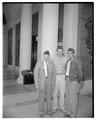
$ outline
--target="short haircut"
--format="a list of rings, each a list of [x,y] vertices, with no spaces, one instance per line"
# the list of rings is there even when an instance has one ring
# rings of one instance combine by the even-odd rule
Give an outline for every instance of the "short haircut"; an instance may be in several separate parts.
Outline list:
[[[58,46],[56,50],[58,51],[58,49],[61,49],[63,52],[63,47],[62,46]]]
[[[68,51],[72,51],[74,55],[75,51],[73,48],[68,48],[67,52]]]
[[[43,53],[44,54],[49,55],[50,57],[50,52],[48,50]]]

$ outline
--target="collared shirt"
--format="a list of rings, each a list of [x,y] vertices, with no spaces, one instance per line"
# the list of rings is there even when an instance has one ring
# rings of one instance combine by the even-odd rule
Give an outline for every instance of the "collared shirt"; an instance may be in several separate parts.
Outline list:
[[[69,60],[67,64],[66,76],[69,76],[69,73],[71,60]]]
[[[72,63],[73,58],[74,57],[70,58],[70,59],[67,64],[66,76],[69,76],[70,66],[71,61]]]
[[[67,61],[67,58],[62,56],[63,57],[59,57],[57,54],[56,58],[55,56],[53,60],[55,65],[56,70],[56,74],[64,74],[65,72],[65,65]]]
[[[48,68],[47,64],[48,66],[48,62],[44,61],[44,67],[45,73],[45,77],[48,77],[48,71],[47,66]]]

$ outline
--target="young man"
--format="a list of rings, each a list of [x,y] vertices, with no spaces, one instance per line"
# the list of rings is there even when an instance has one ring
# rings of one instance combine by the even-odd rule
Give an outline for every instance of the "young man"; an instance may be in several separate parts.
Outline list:
[[[38,91],[39,96],[38,100],[39,98],[39,105],[40,117],[43,117],[45,113],[45,98],[46,100],[46,113],[52,115],[51,113],[52,109],[51,105],[52,106],[51,102],[52,94],[52,93],[55,87],[55,82],[56,76],[55,71],[55,67],[53,63],[50,59],[50,55],[49,51],[45,51],[43,55],[43,60],[42,60],[38,62],[37,63],[34,70],[34,78],[36,87]]]
[[[65,67],[67,60],[67,59],[68,58],[64,57],[63,53],[63,49],[60,45],[57,49],[57,54],[54,58],[54,60],[53,60],[55,65],[56,71],[56,84],[55,89],[53,93],[53,102],[52,107],[53,105],[52,109],[53,107],[53,112],[57,112],[56,111],[58,108],[57,104],[58,102],[58,94],[59,96],[59,109],[63,112],[64,112],[65,106],[64,101],[65,87]]]
[[[80,82],[82,80],[83,76],[81,64],[79,60],[77,60],[77,58],[73,55],[75,54],[75,50],[73,48],[69,48],[67,52],[69,60],[68,58],[68,60],[66,66],[66,86],[65,84],[66,88],[66,103],[67,111],[70,115],[70,117],[77,117],[78,105],[78,98],[77,94],[78,90],[78,82]]]

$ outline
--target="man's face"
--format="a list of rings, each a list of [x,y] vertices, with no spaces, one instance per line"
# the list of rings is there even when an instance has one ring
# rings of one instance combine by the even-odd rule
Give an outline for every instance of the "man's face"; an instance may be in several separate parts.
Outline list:
[[[43,57],[45,61],[48,61],[49,57],[49,55],[45,54],[44,53]]]
[[[63,53],[63,50],[62,49],[58,49],[57,51],[57,55],[61,57]]]
[[[67,54],[69,59],[71,59],[72,58],[74,54],[73,51],[68,51]]]

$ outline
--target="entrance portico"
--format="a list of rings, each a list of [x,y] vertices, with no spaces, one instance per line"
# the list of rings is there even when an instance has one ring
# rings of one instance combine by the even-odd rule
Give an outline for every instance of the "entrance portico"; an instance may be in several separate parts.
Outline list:
[[[36,49],[38,49],[37,57],[37,61],[38,60],[42,59],[42,55],[45,50],[49,50],[51,55],[51,58],[53,58],[56,53],[56,49],[58,45],[58,30],[59,8],[59,4],[44,4],[41,6],[39,6],[40,13],[39,14],[39,23],[38,34],[39,32],[37,39],[38,43],[38,47],[41,47]],[[20,40],[20,57],[19,62],[20,60],[19,73],[19,78],[16,80],[20,83],[23,83],[23,78],[21,74],[22,71],[28,69],[30,70],[31,64],[31,49],[32,29],[32,4],[24,4],[22,5],[21,18],[21,23]],[[65,4],[64,7],[63,23],[63,34],[62,47],[63,45],[65,55],[66,55],[68,47],[72,47],[76,49],[77,52],[77,39],[78,15],[78,4]],[[68,15],[69,13],[69,17]]]
[[[59,45],[63,46],[64,50],[64,54],[66,57],[67,50],[69,47],[73,47],[75,49],[77,57],[79,58],[82,64],[84,71],[84,76],[85,80],[92,80],[92,67],[91,60],[92,62],[92,57],[89,52],[90,52],[88,48],[88,42],[86,38],[93,34],[92,33],[92,28],[93,30],[92,23],[93,15],[92,13],[93,7],[92,3],[81,4],[77,3],[71,4],[72,3],[67,3],[43,4],[44,3],[38,4],[40,3],[34,4],[18,4],[14,3],[16,4],[4,4],[4,13],[7,20],[6,25],[3,25],[3,64],[4,68],[19,72],[19,76],[17,80],[17,82],[23,84],[23,77],[21,73],[24,70],[34,70],[34,67],[37,61],[41,60],[42,56],[42,54],[45,50],[49,50],[51,55],[52,59],[56,53],[56,49],[58,45]],[[85,26],[86,25],[90,28],[89,30],[88,32]],[[93,38],[92,36],[91,36],[92,40],[90,38],[90,42],[92,42]]]

